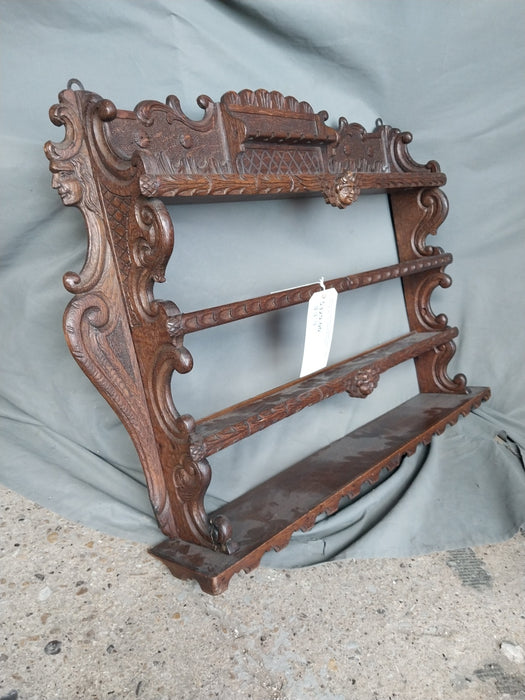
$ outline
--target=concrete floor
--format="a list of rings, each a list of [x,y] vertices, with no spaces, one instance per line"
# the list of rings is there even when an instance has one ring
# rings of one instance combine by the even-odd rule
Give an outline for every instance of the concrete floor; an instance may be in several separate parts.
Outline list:
[[[195,583],[178,581],[139,544],[106,536],[59,517],[0,486],[0,700],[145,699],[207,700],[211,698],[269,700],[376,700],[471,700],[525,697],[525,537],[520,533],[506,543],[403,560],[367,560],[335,562],[311,568],[286,571],[264,569],[234,577],[226,594],[213,598],[203,594]]]

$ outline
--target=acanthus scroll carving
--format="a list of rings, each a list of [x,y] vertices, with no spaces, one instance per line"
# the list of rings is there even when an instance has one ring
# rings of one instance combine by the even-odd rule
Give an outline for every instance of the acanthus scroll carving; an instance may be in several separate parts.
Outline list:
[[[453,340],[448,342],[435,348],[432,353],[432,378],[435,385],[439,391],[450,393],[465,393],[466,389],[467,380],[464,374],[460,373],[451,378],[448,374],[447,369],[448,365],[456,351],[456,346]],[[423,356],[420,360],[424,360]]]
[[[212,548],[216,547],[207,513],[204,506],[204,497],[211,478],[211,467],[203,455],[189,448],[195,429],[195,419],[190,415],[181,415],[177,412],[172,398],[170,382],[174,367],[174,357],[173,348],[168,344],[163,344],[156,351],[151,365],[145,370],[146,380],[146,392],[150,399],[151,412],[154,422],[160,429],[157,433],[161,451],[164,456],[164,476],[172,503],[178,504],[176,515],[176,536]]]
[[[404,172],[414,172],[419,171],[440,172],[440,167],[438,161],[432,160],[424,164],[417,163],[410,155],[407,147],[412,141],[413,137],[411,133],[406,131],[403,132],[397,129],[387,126],[382,126],[381,128],[385,130],[388,146],[390,160],[395,169]]]
[[[430,235],[435,235],[439,227],[445,219],[448,213],[448,199],[442,190],[438,188],[428,188],[418,191],[418,204],[424,215],[420,220],[416,229],[413,237],[415,252],[422,256],[443,254],[443,249],[440,247],[426,245],[426,238]]]
[[[182,315],[178,307],[171,301],[160,301],[159,306],[166,317],[166,328],[168,333],[171,338],[171,349],[173,368],[178,372],[182,374],[189,372],[193,367],[193,358],[190,352],[184,345],[184,331],[181,324]]]
[[[192,445],[188,451],[182,453],[179,463],[173,470],[173,483],[177,497],[185,513],[185,527],[190,528],[191,534],[186,532],[185,537],[191,537],[205,546],[220,550],[229,554],[233,553],[238,547],[232,540],[232,527],[226,516],[219,515],[209,519],[204,506],[204,497],[211,479],[211,467],[203,455]],[[190,415],[179,416],[176,422],[177,427],[181,434],[185,432],[188,438],[187,443],[189,445],[189,437],[194,434],[195,422]]]
[[[148,200],[140,196],[135,203],[134,210],[135,221],[137,225],[132,227],[129,233],[132,263],[130,283],[137,313],[142,320],[150,320],[156,317],[159,311],[158,302],[154,299],[153,288],[155,282],[165,282],[165,269],[173,248],[173,229],[170,217],[163,203],[158,200]]]
[[[151,502],[161,529],[168,534],[176,534],[172,509],[164,483],[160,477],[161,469],[151,425],[143,419],[147,410],[138,367],[134,353],[130,352],[131,342],[117,294],[110,284],[103,292],[92,292],[77,295],[69,304],[64,315],[64,330],[73,356],[101,393],[117,412],[133,440],[142,463],[152,468],[144,468]]]
[[[61,143],[47,142],[43,148],[49,161],[49,168],[52,173],[52,187],[56,189],[64,205],[79,207],[85,221],[88,234],[88,241],[86,258],[80,273],[68,272],[64,275],[63,282],[67,290],[77,294],[89,291],[97,285],[102,275],[106,253],[105,224],[87,149],[81,117],[81,107],[73,90],[67,89],[60,94],[60,103],[53,106],[50,110],[51,121],[56,125],[65,127],[65,137]],[[91,93],[85,93],[88,103],[101,98]]]

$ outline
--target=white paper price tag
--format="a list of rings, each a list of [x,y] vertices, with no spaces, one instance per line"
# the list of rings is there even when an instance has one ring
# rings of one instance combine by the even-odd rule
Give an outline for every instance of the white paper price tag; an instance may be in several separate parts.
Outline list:
[[[330,351],[334,325],[338,292],[332,288],[314,293],[309,300],[303,357],[300,375],[302,377],[326,367]]]

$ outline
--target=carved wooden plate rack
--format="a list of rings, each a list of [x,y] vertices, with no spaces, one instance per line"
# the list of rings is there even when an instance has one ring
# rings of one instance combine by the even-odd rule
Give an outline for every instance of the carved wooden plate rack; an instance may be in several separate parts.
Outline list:
[[[434,288],[451,284],[445,269],[453,257],[425,241],[447,217],[447,200],[440,188],[447,180],[435,161],[418,165],[407,152],[412,135],[378,122],[372,132],[341,117],[337,130],[326,125],[327,113],[316,113],[308,103],[263,90],[226,93],[218,103],[203,95],[196,100],[205,113],[199,122],[185,116],[175,95],[165,102],[143,101],[132,111],[121,110],[72,79],[50,111],[52,123],[65,126],[65,140],[45,145],[53,182],[64,204],[80,208],[88,231],[87,256],[81,272],[64,274],[65,288],[75,295],[64,313],[64,331],[73,356],[127,428],[139,455],[160,529],[168,538],[151,550],[179,579],[197,579],[203,590],[214,595],[225,591],[233,574],[256,567],[265,551],[285,547],[294,531],[310,529],[319,515],[336,511],[343,496],[357,497],[364,482],[376,483],[383,470],[394,470],[402,459],[490,396],[486,387],[467,387],[464,375],[447,376],[447,366],[455,351],[456,328],[449,327],[446,316],[433,314],[429,301]],[[186,334],[308,301],[318,284],[185,313],[172,302],[154,299],[154,282],[162,282],[173,245],[172,223],[164,202],[323,195],[327,203],[343,209],[365,191],[388,193],[399,263],[326,281],[326,287],[343,292],[401,277],[410,332],[344,361],[198,420],[177,411],[171,394],[171,373],[191,371],[193,359],[183,342]],[[415,363],[420,392],[410,400],[289,467],[213,513],[207,514],[203,500],[212,475],[208,456],[340,391],[364,399],[376,386],[380,373],[409,359]]]

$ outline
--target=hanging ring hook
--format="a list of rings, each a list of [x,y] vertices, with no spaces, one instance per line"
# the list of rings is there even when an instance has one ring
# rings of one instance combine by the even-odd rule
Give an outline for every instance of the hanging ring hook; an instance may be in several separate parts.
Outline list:
[[[72,89],[75,85],[80,90],[84,91],[85,89],[81,81],[75,78],[73,78],[68,81],[67,85],[67,89]]]

